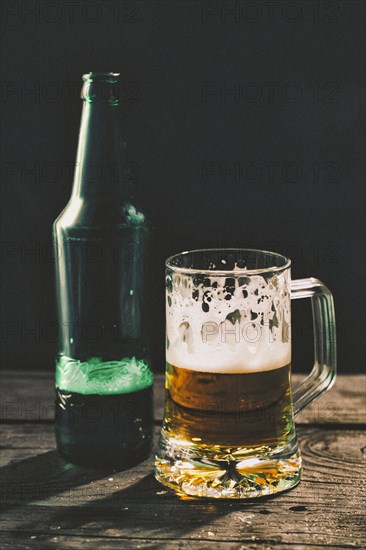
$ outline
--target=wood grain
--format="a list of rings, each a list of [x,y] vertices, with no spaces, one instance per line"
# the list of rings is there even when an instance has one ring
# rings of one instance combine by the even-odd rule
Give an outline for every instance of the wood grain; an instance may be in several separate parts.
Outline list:
[[[324,545],[284,544],[271,541],[261,541],[250,538],[249,544],[244,536],[241,541],[231,542],[213,540],[210,534],[207,539],[192,540],[182,539],[178,540],[158,539],[150,540],[142,537],[129,539],[109,538],[98,536],[81,537],[72,535],[61,536],[56,533],[52,536],[39,534],[33,535],[26,533],[15,533],[10,543],[6,533],[0,535],[0,542],[2,550],[27,550],[51,548],[74,550],[96,548],[100,550],[128,550],[135,549],[158,550],[162,548],[166,550],[183,550],[187,549],[204,550],[220,549],[225,550],[255,550],[259,548],[263,550],[308,550],[324,550],[329,547]],[[334,548],[358,548],[352,545],[347,546],[342,545]]]
[[[153,476],[153,457],[132,469],[120,472],[99,472],[66,464],[59,458],[54,448],[53,429],[52,425],[1,425],[1,439],[8,443],[3,451],[1,464],[3,512],[1,519],[1,531],[9,533],[23,534],[23,542],[62,540],[71,536],[75,548],[88,547],[83,537],[93,540],[102,537],[105,548],[113,548],[117,540],[125,549],[134,545],[151,548],[167,543],[167,548],[184,548],[192,541],[208,544],[226,542],[256,547],[300,547],[306,543],[305,547],[362,548],[366,543],[363,521],[362,489],[359,480],[363,477],[365,436],[361,430],[325,430],[304,426],[298,428],[304,462],[303,480],[299,486],[285,494],[276,497],[247,502],[181,500],[156,482]]]

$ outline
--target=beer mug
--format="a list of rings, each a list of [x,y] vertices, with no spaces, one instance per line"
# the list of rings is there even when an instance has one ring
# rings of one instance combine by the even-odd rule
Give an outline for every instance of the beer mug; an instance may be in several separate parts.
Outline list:
[[[336,374],[335,316],[332,295],[322,282],[312,277],[291,281],[289,259],[277,253],[250,249],[211,249],[186,252],[170,257],[166,262],[166,395],[164,419],[156,456],[156,479],[181,495],[214,498],[250,498],[273,494],[292,488],[301,480],[301,460],[295,426],[294,416],[332,385]],[[311,374],[295,387],[291,387],[291,299],[311,297],[315,340],[315,361]]]

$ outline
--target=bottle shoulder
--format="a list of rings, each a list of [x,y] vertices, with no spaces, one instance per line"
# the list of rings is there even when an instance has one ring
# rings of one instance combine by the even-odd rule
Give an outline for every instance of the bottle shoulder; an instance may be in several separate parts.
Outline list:
[[[146,216],[137,205],[133,204],[131,200],[117,200],[113,199],[102,201],[87,201],[80,197],[72,197],[69,202],[54,222],[54,229],[64,229],[74,227],[116,227],[146,230],[150,229],[151,225]]]

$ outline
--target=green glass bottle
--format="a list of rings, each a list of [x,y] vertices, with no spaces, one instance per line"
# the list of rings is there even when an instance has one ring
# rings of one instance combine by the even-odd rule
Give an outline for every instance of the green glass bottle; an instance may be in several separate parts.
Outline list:
[[[69,203],[54,223],[54,238],[56,254],[56,282],[60,339],[56,368],[56,439],[60,455],[70,462],[99,467],[128,467],[147,458],[151,446],[153,421],[152,392],[153,376],[150,366],[147,319],[147,274],[150,227],[140,206],[135,201],[132,186],[125,168],[125,145],[121,136],[119,120],[121,80],[118,73],[90,73],[83,76],[82,100],[83,108],[72,194]]]

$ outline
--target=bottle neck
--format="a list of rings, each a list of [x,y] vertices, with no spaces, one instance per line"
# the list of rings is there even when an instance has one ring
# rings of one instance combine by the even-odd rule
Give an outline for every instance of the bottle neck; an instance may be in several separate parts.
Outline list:
[[[104,99],[97,101],[89,101],[84,99],[80,130],[72,196],[82,198],[84,202],[89,199],[95,200],[99,198],[115,200],[130,200],[132,191],[127,180],[127,170],[124,174],[123,141],[119,126],[119,106]]]

